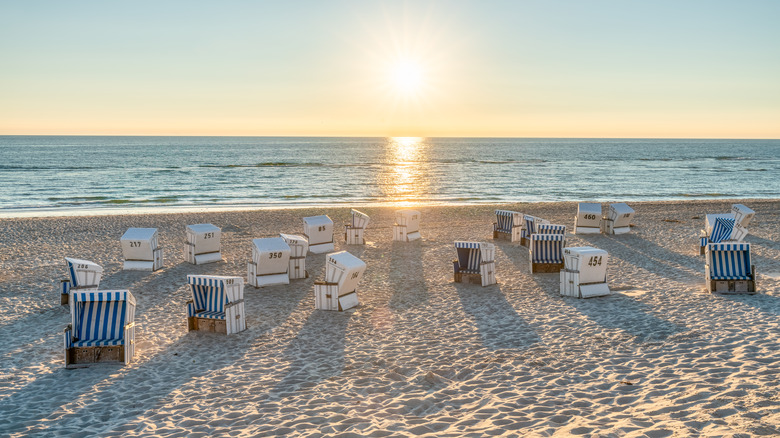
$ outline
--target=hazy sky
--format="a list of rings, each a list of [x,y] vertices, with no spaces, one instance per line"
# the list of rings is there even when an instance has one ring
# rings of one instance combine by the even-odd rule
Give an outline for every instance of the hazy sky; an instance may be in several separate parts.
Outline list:
[[[452,136],[780,138],[780,1],[627,1],[356,1],[22,1],[0,0],[0,134],[78,134]]]

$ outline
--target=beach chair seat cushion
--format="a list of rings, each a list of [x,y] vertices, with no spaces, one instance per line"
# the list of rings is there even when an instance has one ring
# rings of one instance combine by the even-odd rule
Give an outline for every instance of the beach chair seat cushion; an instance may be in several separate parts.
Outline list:
[[[213,311],[203,311],[195,313],[195,317],[201,318],[214,319],[220,319],[224,320],[226,318],[225,316],[225,312]]]
[[[102,339],[100,340],[81,340],[73,341],[72,346],[75,347],[92,347],[115,346],[119,346],[124,345],[125,342],[124,339]]]

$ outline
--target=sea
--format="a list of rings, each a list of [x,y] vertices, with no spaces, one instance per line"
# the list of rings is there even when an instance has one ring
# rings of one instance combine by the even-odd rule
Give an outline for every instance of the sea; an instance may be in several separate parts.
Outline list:
[[[780,199],[780,140],[477,138],[196,137],[186,136],[0,136],[0,216],[37,216],[159,211],[327,206],[446,205],[557,201],[626,201],[752,198]]]

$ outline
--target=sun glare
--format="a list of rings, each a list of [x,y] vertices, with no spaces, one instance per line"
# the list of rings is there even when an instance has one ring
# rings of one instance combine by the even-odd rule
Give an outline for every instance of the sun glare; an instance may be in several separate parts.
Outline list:
[[[423,83],[423,73],[421,67],[414,62],[404,61],[395,66],[393,73],[393,81],[397,90],[406,94],[413,94],[419,92]]]

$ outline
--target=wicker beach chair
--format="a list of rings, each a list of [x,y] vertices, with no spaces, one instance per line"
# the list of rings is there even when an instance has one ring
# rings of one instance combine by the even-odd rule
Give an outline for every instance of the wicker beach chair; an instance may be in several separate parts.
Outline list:
[[[521,242],[523,226],[523,214],[515,211],[499,210],[495,210],[496,220],[493,224],[493,238],[497,239],[501,238],[506,239],[512,242]]]
[[[630,230],[630,223],[635,213],[635,211],[625,203],[614,203],[609,205],[607,215],[604,219],[604,230],[606,234],[615,234],[615,235],[628,233]]]
[[[365,244],[364,235],[364,231],[370,220],[369,216],[359,211],[352,209],[351,212],[351,219],[350,223],[345,225],[345,241],[347,245],[360,245]]]
[[[706,255],[705,274],[707,290],[712,293],[756,293],[756,281],[755,266],[751,265],[750,243],[726,242],[728,243],[709,243],[706,248]]]
[[[306,256],[308,252],[308,242],[306,238],[302,236],[285,234],[280,233],[280,237],[287,243],[290,248],[290,256],[288,274],[290,280],[307,278],[308,274],[306,270]]]
[[[417,240],[421,238],[419,228],[421,215],[419,211],[411,210],[399,210],[395,212],[395,219],[396,223],[393,226],[393,240],[407,242]]]
[[[537,217],[529,215],[523,215],[523,228],[521,231],[521,245],[528,246],[530,241],[530,237],[537,232],[537,227],[541,225],[546,225],[551,223],[547,220]]]
[[[735,220],[732,213],[725,214],[707,214],[705,217],[705,228],[700,231],[699,246],[699,254],[704,256],[707,244],[718,243],[730,240],[735,227]]]
[[[189,331],[202,331],[226,334],[232,334],[240,332],[246,329],[246,317],[244,309],[244,283],[242,277],[234,277],[199,275],[187,275],[187,282],[191,289],[192,299],[187,302],[187,325]]]
[[[545,273],[558,272],[564,267],[563,250],[566,241],[564,234],[537,234],[531,235],[529,247],[529,260],[531,273]]]
[[[457,241],[454,244],[457,255],[457,259],[453,261],[454,277],[454,281],[467,283],[480,284],[484,287],[489,285],[496,284],[495,265],[495,245],[489,243]]]
[[[185,257],[188,262],[197,265],[221,261],[222,260],[221,249],[221,229],[212,224],[197,224],[195,225],[188,225],[186,228]]]
[[[607,275],[608,253],[604,250],[592,247],[570,247],[564,249],[564,269],[560,271],[560,292],[562,296],[568,296],[580,298],[587,298],[611,294],[607,282]]]
[[[579,203],[577,213],[575,217],[575,234],[597,234],[601,233],[602,210],[600,203]]]
[[[316,254],[320,254],[330,252],[334,250],[333,230],[333,221],[326,215],[307,217],[303,218],[304,231],[304,235],[307,239],[309,244],[309,252]]]
[[[314,281],[315,309],[321,310],[344,311],[359,305],[357,287],[366,269],[366,264],[360,259],[346,251],[341,251],[327,255],[324,280]]]
[[[116,291],[71,291],[70,311],[71,322],[64,332],[65,364],[68,368],[84,367],[94,363],[109,363],[128,364],[134,356],[134,347],[135,333],[134,320],[136,301],[132,294],[126,290]]]
[[[90,261],[65,257],[67,268],[68,278],[61,280],[59,289],[61,300],[61,305],[69,305],[69,300],[70,292],[91,291],[98,290],[103,271],[102,267]]]
[[[251,260],[247,265],[247,283],[257,288],[282,284],[289,284],[290,277],[289,273],[291,249],[283,237],[276,237],[274,238],[261,238],[252,240],[252,249]]]
[[[163,255],[162,250],[158,245],[158,233],[156,228],[129,228],[120,239],[124,258],[123,270],[155,271],[162,268],[163,262]]]

